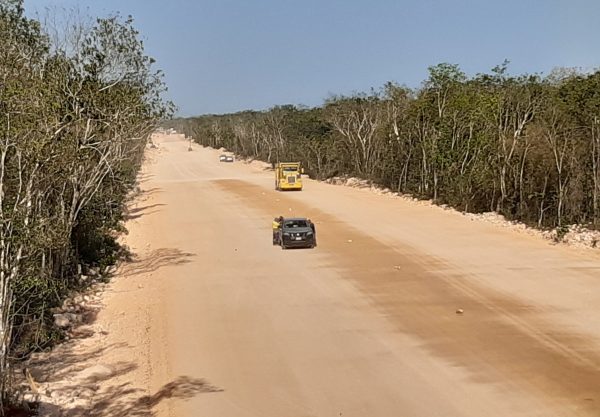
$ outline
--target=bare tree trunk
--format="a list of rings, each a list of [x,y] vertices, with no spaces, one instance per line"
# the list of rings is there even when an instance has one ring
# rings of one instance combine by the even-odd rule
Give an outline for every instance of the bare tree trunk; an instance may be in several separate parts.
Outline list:
[[[600,194],[600,118],[596,117],[595,116],[591,131],[592,135],[592,151],[591,155],[592,167],[593,189],[592,193],[593,215],[593,221],[594,225],[598,225],[600,218],[599,196]]]
[[[541,197],[538,220],[538,227],[542,227],[543,223],[544,213],[546,209],[544,208],[544,204],[545,200],[548,181],[548,175],[545,176],[544,184],[541,196]]]

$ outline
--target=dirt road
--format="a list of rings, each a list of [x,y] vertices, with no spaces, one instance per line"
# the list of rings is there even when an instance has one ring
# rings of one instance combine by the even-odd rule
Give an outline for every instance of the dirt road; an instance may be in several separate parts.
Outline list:
[[[150,151],[142,179],[143,196],[131,213],[126,240],[138,257],[114,282],[106,311],[98,319],[108,325],[108,342],[129,344],[120,354],[136,363],[135,370],[120,377],[154,393],[149,406],[160,416],[370,417],[587,416],[600,416],[600,259],[591,252],[580,253],[438,209],[347,188],[309,181],[301,193],[274,192],[272,173],[257,165],[218,163],[218,152],[194,146],[192,153],[180,135],[156,137],[159,149]],[[320,245],[314,250],[283,250],[271,245],[270,221],[278,214],[308,216],[316,222]],[[203,382],[182,395],[170,384],[184,377]],[[117,323],[113,320],[118,311],[125,318]]]

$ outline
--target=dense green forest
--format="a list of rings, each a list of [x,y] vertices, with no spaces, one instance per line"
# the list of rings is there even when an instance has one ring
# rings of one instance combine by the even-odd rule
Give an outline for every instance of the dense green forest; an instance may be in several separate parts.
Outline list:
[[[142,43],[130,19],[117,16],[86,22],[68,21],[64,28],[47,28],[40,21],[26,17],[21,0],[0,0],[0,391],[0,412],[10,399],[10,364],[25,357],[32,351],[49,345],[61,336],[54,329],[50,308],[60,304],[68,291],[81,285],[77,277],[78,268],[101,268],[114,262],[120,250],[113,237],[119,226],[126,197],[134,184],[148,136],[171,109],[160,97],[164,87],[160,73],[151,69],[153,60],[145,55]]]
[[[471,212],[495,211],[507,217],[540,227],[554,227],[577,223],[597,228],[600,224],[600,72],[582,73],[565,69],[555,70],[549,76],[529,75],[510,76],[506,62],[487,73],[469,77],[457,66],[444,63],[429,68],[429,76],[419,89],[410,89],[390,82],[378,91],[329,98],[320,108],[305,108],[289,105],[274,107],[267,111],[246,111],[233,114],[204,116],[174,120],[170,125],[206,146],[226,148],[242,156],[272,162],[287,160],[301,160],[312,177],[323,179],[334,176],[357,176],[399,192]]]

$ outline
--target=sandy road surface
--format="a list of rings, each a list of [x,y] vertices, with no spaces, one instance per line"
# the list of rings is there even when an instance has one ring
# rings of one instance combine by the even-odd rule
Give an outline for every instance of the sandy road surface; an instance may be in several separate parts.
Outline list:
[[[125,266],[100,321],[109,322],[116,311],[135,319],[135,324],[109,326],[108,340],[127,342],[129,349],[120,353],[137,362],[136,370],[122,378],[155,393],[182,377],[201,378],[204,385],[183,395],[155,394],[150,405],[159,416],[363,417],[378,416],[600,416],[600,259],[590,252],[580,253],[443,211],[356,190],[309,181],[302,193],[274,192],[272,174],[253,165],[218,163],[218,152],[195,146],[191,153],[180,135],[156,137],[159,150],[150,151],[142,182],[144,196],[132,211],[127,242],[138,255],[137,262]],[[282,250],[271,245],[270,222],[278,214],[308,216],[316,222],[319,245],[315,250]]]

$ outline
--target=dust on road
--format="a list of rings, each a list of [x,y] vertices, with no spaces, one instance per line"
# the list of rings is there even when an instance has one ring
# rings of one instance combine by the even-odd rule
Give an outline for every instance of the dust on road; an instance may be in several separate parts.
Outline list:
[[[594,255],[581,253],[405,202],[309,180],[303,191],[294,194],[274,192],[271,172],[257,165],[219,163],[217,151],[194,146],[192,153],[182,135],[156,136],[157,149],[150,150],[141,185],[146,194],[131,211],[126,242],[138,256],[113,282],[97,325],[107,330],[100,343],[109,348],[93,359],[103,363],[133,363],[131,370],[102,381],[99,393],[124,385],[138,388],[150,402],[139,415],[176,416],[465,416],[600,416],[600,322],[600,260]],[[319,245],[316,249],[284,251],[271,244],[270,221],[279,214],[311,217],[316,222]],[[189,390],[185,395],[159,395],[183,378],[212,388]],[[140,395],[130,395],[127,407],[140,401]]]

